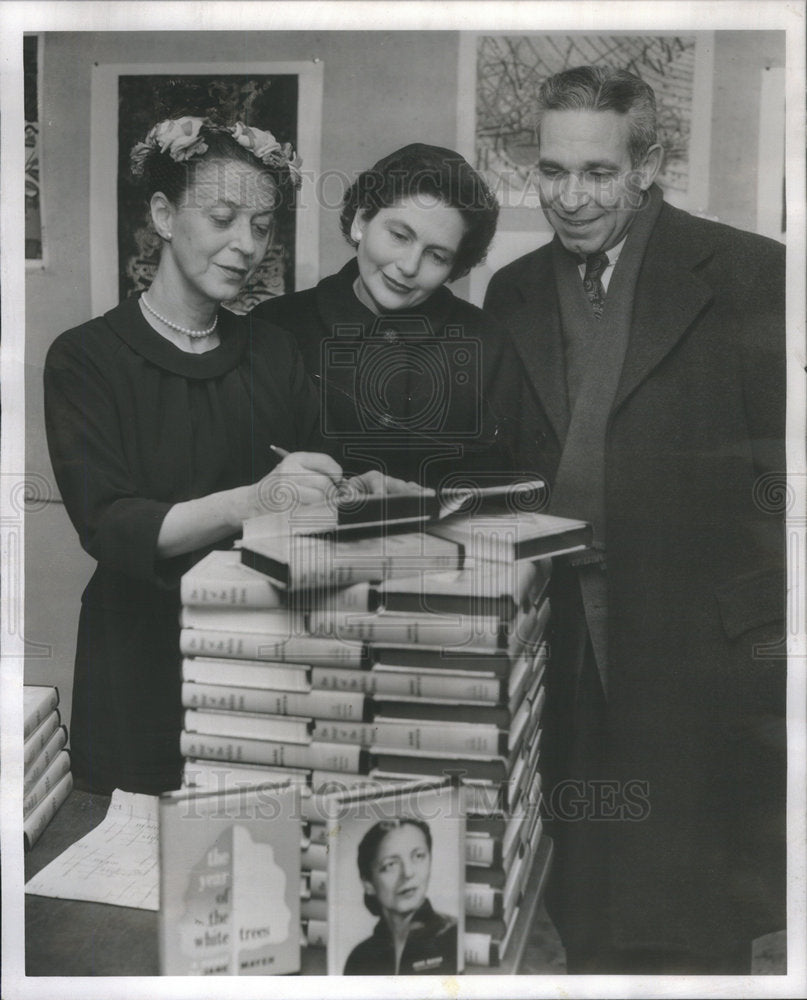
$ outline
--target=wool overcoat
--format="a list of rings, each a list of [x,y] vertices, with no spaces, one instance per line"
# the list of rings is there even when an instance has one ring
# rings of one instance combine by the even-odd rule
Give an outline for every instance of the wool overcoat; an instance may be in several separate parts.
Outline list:
[[[785,276],[783,247],[773,241],[693,216],[664,204],[647,246],[635,293],[627,352],[605,433],[605,508],[609,643],[604,758],[598,771],[614,783],[604,815],[609,845],[606,879],[613,945],[709,951],[785,927],[785,528]],[[550,244],[502,268],[491,281],[484,307],[509,330],[531,387],[523,408],[523,462],[553,480],[569,424],[562,332]],[[572,725],[573,708],[555,730]],[[556,682],[565,665],[553,659]],[[568,886],[585,900],[585,886]]]

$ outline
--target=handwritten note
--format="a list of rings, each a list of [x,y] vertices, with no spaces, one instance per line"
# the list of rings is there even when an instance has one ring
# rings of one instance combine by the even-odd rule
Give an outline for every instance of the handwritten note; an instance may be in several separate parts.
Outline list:
[[[83,900],[157,911],[159,907],[158,816],[156,797],[125,792],[116,789],[113,793],[107,814],[102,823],[74,844],[32,878],[25,886],[26,893],[56,898]]]

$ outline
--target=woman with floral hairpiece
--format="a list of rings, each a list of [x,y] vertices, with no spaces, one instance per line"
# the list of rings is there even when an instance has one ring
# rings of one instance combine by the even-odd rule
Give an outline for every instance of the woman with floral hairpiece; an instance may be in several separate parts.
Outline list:
[[[299,176],[299,160],[270,134],[239,122],[226,128],[201,118],[186,117],[159,122],[131,152],[132,172],[142,176],[154,226],[163,246],[158,267],[149,291],[60,336],[49,349],[44,371],[46,424],[51,459],[65,506],[85,548],[99,563],[82,597],[74,680],[71,729],[72,769],[77,781],[94,791],[126,790],[153,793],[179,786],[181,773],[180,730],[179,578],[211,547],[229,547],[244,519],[288,504],[290,486],[299,503],[319,502],[341,475],[339,464],[322,452],[317,401],[290,335],[277,328],[219,307],[237,295],[259,266],[269,242],[276,203],[292,196]],[[279,462],[273,445],[290,453]]]

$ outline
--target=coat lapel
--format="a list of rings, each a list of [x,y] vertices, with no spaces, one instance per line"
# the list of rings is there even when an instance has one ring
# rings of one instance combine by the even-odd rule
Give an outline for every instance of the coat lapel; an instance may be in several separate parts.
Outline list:
[[[673,348],[712,299],[712,289],[692,270],[712,253],[712,246],[699,227],[693,228],[693,219],[684,213],[665,205],[649,242],[637,283],[630,338],[613,409],[617,409]]]
[[[509,325],[514,343],[524,366],[526,376],[533,387],[558,438],[562,443],[568,430],[569,414],[559,307],[549,247],[537,251],[528,281],[521,281],[518,287],[522,297],[519,307],[511,313]]]

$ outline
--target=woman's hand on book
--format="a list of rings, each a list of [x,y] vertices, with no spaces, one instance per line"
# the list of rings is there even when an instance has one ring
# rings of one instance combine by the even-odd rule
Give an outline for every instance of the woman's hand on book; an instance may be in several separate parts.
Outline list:
[[[423,486],[413,481],[406,481],[385,475],[377,470],[369,470],[359,475],[343,481],[340,494],[371,495],[434,495],[434,490]]]

